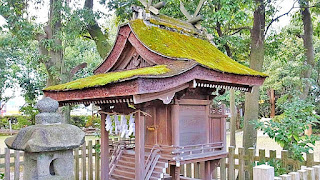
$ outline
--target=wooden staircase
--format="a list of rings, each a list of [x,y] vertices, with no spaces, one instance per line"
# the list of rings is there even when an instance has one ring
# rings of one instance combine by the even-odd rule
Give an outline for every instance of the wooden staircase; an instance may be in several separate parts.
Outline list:
[[[135,179],[135,152],[132,150],[126,150],[124,149],[121,154],[121,155],[116,163],[115,161],[114,169],[111,174],[110,180],[131,180]],[[168,161],[160,157],[160,154],[155,154],[152,156],[149,155],[151,154],[146,152],[146,165],[150,160],[154,161],[149,165],[149,171],[146,172],[146,179],[155,180],[159,180],[163,178],[165,173],[165,171],[168,166]]]

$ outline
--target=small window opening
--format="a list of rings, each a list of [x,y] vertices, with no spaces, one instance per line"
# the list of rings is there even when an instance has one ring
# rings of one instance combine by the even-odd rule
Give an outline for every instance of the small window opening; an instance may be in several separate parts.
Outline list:
[[[54,161],[51,161],[49,168],[50,175],[55,175],[54,162],[56,160],[52,160]]]

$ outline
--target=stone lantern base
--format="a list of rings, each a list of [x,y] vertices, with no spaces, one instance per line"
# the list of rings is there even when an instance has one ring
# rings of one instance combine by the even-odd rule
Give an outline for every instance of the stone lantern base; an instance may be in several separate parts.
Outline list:
[[[28,180],[32,179],[43,180],[74,180],[74,176],[73,172],[74,172],[73,150],[63,150],[61,151],[49,152],[45,152],[35,153],[25,152],[24,157],[25,166],[24,171],[24,179]]]

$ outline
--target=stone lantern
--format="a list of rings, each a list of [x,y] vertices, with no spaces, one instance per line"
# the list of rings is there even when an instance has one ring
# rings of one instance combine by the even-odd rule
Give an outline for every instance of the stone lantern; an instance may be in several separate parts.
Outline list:
[[[24,151],[24,180],[74,180],[74,164],[73,149],[78,147],[84,143],[84,132],[76,126],[68,124],[62,124],[62,118],[56,112],[59,106],[58,102],[50,98],[46,97],[38,102],[36,105],[40,112],[36,117],[36,125],[31,126],[21,129],[18,134],[5,140],[6,145],[11,149]]]

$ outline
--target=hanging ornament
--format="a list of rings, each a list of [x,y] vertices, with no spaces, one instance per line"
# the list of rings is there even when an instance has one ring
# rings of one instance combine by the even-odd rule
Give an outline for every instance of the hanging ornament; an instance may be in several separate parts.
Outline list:
[[[135,135],[135,123],[134,122],[135,120],[132,114],[130,115],[129,124],[129,129],[127,133],[126,138],[130,138],[128,137],[132,134]]]
[[[128,131],[128,127],[126,117],[123,115],[121,115],[121,119],[120,128],[121,126],[120,135],[121,133],[120,137],[122,138],[126,137]]]
[[[115,129],[115,135],[118,135],[119,133],[120,128],[120,124],[119,119],[117,115],[114,115],[114,119]]]
[[[113,127],[112,128],[112,123],[110,115],[107,115],[106,119],[105,120],[105,127],[106,131],[108,131],[111,135],[112,131]]]

